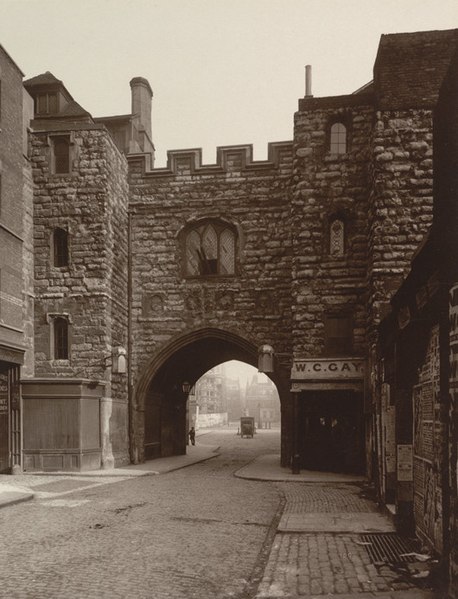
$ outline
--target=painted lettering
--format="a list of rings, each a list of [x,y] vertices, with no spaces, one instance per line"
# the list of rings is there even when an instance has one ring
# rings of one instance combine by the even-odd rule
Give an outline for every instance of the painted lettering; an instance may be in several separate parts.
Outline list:
[[[305,372],[306,370],[306,364],[304,363],[297,362],[295,363],[296,369],[297,371],[301,372]]]
[[[320,372],[321,370],[321,364],[319,363],[314,363],[313,366],[313,370],[316,372]]]
[[[328,366],[329,371],[334,372],[336,372],[338,369],[337,363],[331,362]]]
[[[345,362],[344,362],[341,369],[342,372],[346,371],[350,371],[351,370],[349,364]]]

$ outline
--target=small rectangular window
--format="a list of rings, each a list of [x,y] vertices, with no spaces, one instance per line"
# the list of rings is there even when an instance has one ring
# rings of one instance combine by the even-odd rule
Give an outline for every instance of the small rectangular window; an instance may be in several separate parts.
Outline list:
[[[353,352],[353,324],[352,319],[349,315],[339,316],[330,315],[325,317],[324,322],[324,353],[328,356],[336,356],[350,354]]]
[[[70,172],[70,141],[67,135],[60,137],[54,137],[52,140],[53,160],[54,168],[53,170],[55,174],[66,174]]]
[[[68,266],[69,261],[68,242],[68,234],[66,230],[60,228],[56,228],[53,233],[53,262],[55,267],[61,267]]]
[[[67,360],[69,356],[68,343],[68,322],[66,318],[59,317],[54,320],[54,359],[59,360]]]

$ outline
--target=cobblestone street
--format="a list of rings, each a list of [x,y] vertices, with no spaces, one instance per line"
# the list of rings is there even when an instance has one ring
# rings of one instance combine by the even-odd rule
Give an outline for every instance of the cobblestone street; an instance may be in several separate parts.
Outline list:
[[[355,532],[355,519],[363,524],[372,516],[378,527],[376,507],[357,484],[256,481],[233,477],[234,473],[263,455],[279,453],[279,431],[261,431],[252,439],[240,439],[233,428],[200,436],[197,443],[220,446],[219,455],[207,461],[163,475],[124,479],[112,478],[25,476],[33,480],[35,500],[3,508],[0,512],[0,597],[7,599],[97,599],[101,598],[166,599],[284,598],[337,596],[418,598],[430,596],[416,590],[415,585],[386,566],[375,565],[359,532]],[[333,518],[342,530],[326,532]]]

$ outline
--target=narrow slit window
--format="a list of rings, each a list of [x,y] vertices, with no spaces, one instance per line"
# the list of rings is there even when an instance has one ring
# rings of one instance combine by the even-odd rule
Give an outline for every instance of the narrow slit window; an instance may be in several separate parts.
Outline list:
[[[68,343],[69,339],[68,334],[68,322],[66,318],[59,317],[54,319],[54,359],[59,360],[67,360],[69,357],[69,350]]]
[[[347,151],[347,129],[343,123],[337,122],[332,125],[330,133],[330,154],[345,154]]]
[[[53,236],[53,262],[55,267],[61,267],[68,266],[69,262],[68,235],[67,231],[60,228],[55,228]]]
[[[66,174],[70,172],[70,140],[66,137],[56,137],[53,141],[54,174]]]

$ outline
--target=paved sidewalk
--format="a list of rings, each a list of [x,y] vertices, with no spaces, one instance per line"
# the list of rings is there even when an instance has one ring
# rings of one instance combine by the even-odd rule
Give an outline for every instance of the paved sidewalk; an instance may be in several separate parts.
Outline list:
[[[379,512],[377,504],[371,498],[364,477],[303,470],[297,475],[280,466],[280,455],[266,455],[258,458],[237,472],[235,476],[252,480],[268,480],[274,482],[284,498],[284,510],[279,522],[262,579],[257,590],[256,599],[319,599],[329,597],[344,599],[440,599],[441,595],[431,590],[410,575],[403,553],[412,552],[415,545],[413,540],[400,538],[396,533],[391,520]]]
[[[24,473],[16,475],[0,475],[0,508],[17,503],[27,501],[35,497],[47,498],[65,495],[76,491],[131,478],[142,476],[160,475],[193,465],[199,462],[208,460],[217,456],[218,447],[199,443],[195,446],[188,446],[186,455],[155,459],[144,463],[106,470],[100,470],[80,472],[46,472]]]
[[[280,466],[280,454],[268,454],[257,458],[235,473],[235,476],[252,480],[282,481],[295,482],[339,483],[352,482],[364,482],[366,479],[362,476],[347,474],[306,470],[301,470],[299,474],[292,474],[291,469]]]

